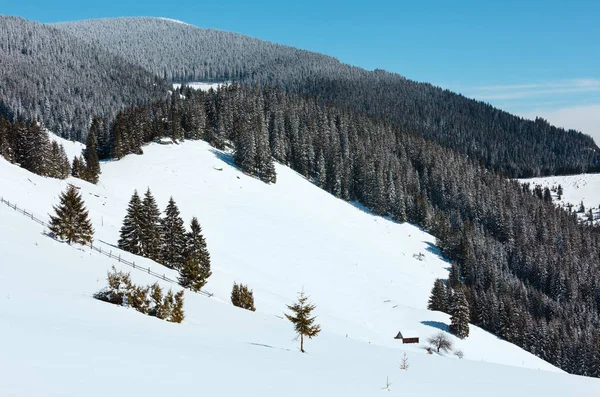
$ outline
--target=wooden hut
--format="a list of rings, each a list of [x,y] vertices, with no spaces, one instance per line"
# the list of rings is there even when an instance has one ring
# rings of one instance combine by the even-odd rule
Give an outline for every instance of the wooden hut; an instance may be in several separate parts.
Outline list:
[[[402,330],[400,331],[399,331],[395,338],[396,339],[400,339],[402,340],[404,344],[415,343],[419,343],[419,337],[417,333],[415,331],[411,330]]]

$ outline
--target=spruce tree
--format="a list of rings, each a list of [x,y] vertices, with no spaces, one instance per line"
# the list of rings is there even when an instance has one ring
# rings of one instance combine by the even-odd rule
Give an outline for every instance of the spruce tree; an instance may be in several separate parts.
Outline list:
[[[179,210],[173,198],[171,197],[165,211],[165,215],[161,222],[162,250],[161,256],[163,264],[171,268],[179,269],[183,266],[184,260],[184,252],[186,248],[186,243],[184,223],[180,216]]]
[[[290,315],[285,313],[285,317],[294,324],[295,330],[300,337],[300,351],[304,354],[304,338],[305,336],[311,339],[319,334],[321,330],[320,325],[314,323],[316,317],[311,317],[311,313],[316,307],[314,304],[308,303],[308,297],[301,291],[298,297],[298,301],[292,305],[287,305],[288,309],[294,313]]]
[[[83,168],[82,159],[81,157],[74,157],[72,163],[71,171],[71,175],[76,178],[80,178],[82,173]]]
[[[242,308],[251,311],[255,311],[253,292],[247,286],[242,284],[238,284],[234,282],[232,289],[231,296],[231,301],[234,306]]]
[[[196,292],[200,290],[206,283],[207,279],[211,274],[210,255],[207,249],[205,240],[203,236],[201,227],[196,217],[191,220],[190,230],[185,237],[185,244],[184,261],[180,271],[180,276],[179,281],[182,286],[189,288]]]
[[[185,291],[181,290],[175,294],[172,309],[168,321],[176,323],[180,323],[184,320],[185,316],[183,308],[184,304],[184,292]]]
[[[50,216],[50,222],[49,229],[56,237],[66,240],[68,244],[75,243],[86,244],[92,241],[94,232],[82,199],[75,186],[69,184],[67,190],[60,195],[60,204],[54,208],[56,214]]]
[[[100,120],[98,117],[94,117],[91,124],[90,130],[87,137],[86,143],[86,147],[83,154],[85,159],[86,166],[82,177],[89,182],[95,184],[98,182],[100,172],[100,166],[98,154],[97,152],[96,137],[100,130]]]
[[[428,310],[447,312],[448,310],[446,288],[442,280],[437,278],[434,283],[428,303]]]
[[[136,255],[142,254],[141,245],[142,234],[144,226],[143,221],[143,209],[141,200],[136,189],[131,198],[128,206],[127,213],[124,219],[120,232],[120,238],[118,242],[118,247],[123,250],[130,252]]]
[[[450,330],[453,334],[462,339],[468,337],[469,333],[469,323],[470,315],[469,304],[462,288],[460,288],[453,293],[450,309],[451,319]]]
[[[140,239],[141,254],[144,256],[157,261],[160,260],[162,243],[160,221],[160,211],[152,194],[148,187],[142,202],[142,223],[143,227]]]

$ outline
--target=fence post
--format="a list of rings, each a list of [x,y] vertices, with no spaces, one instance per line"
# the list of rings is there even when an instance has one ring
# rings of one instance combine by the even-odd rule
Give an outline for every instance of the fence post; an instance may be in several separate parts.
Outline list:
[[[151,273],[150,268],[149,266],[148,271],[149,275]]]
[[[121,261],[121,256],[120,253],[118,258],[119,264]]]

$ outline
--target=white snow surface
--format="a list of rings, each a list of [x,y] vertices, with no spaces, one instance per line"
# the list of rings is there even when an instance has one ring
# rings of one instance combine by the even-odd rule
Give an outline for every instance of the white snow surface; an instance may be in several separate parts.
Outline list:
[[[143,156],[130,155],[119,161],[103,163],[101,179],[97,186],[72,178],[64,181],[36,176],[0,158],[0,195],[45,219],[68,182],[79,186],[95,228],[95,244],[117,253],[115,245],[130,196],[135,188],[141,193],[150,186],[162,210],[172,194],[187,224],[193,215],[199,218],[211,254],[213,274],[205,288],[215,295],[213,299],[187,291],[183,324],[173,324],[93,299],[92,295],[106,285],[106,274],[112,265],[131,273],[134,283],[151,284],[157,280],[146,273],[123,265],[86,248],[59,243],[42,234],[44,228],[0,203],[0,396],[87,396],[126,395],[161,396],[177,394],[288,396],[369,396],[382,393],[388,376],[392,395],[417,396],[600,396],[600,380],[569,375],[517,347],[471,325],[471,335],[463,341],[448,335],[465,356],[463,360],[451,355],[425,354],[425,340],[449,324],[449,315],[425,310],[433,279],[447,276],[448,263],[438,255],[432,236],[408,224],[398,224],[373,215],[324,192],[287,167],[277,165],[277,184],[269,185],[245,175],[231,165],[231,156],[200,142],[187,142],[177,145],[149,144]],[[281,317],[302,288],[310,296],[323,331],[317,338],[305,341],[306,354],[300,354],[291,324]],[[228,301],[233,281],[242,282],[254,290],[257,312],[234,308]],[[121,251],[121,255],[139,265],[175,278],[177,274],[152,261]],[[393,337],[404,328],[418,333],[421,344],[408,346]],[[410,368],[406,371],[398,369],[403,352],[407,352]],[[412,257],[423,252],[423,261]],[[176,287],[162,281],[164,288]]]
[[[600,174],[578,174],[580,175],[558,176],[523,179],[520,180],[521,183],[528,182],[532,190],[537,185],[551,189],[560,185],[563,190],[563,195],[559,201],[556,192],[552,192],[553,200],[555,204],[564,208],[570,205],[573,211],[578,211],[581,202],[585,205],[586,213],[578,214],[580,219],[587,219],[587,212],[591,207],[596,223],[600,224],[599,217],[600,219]]]
[[[227,85],[230,83],[226,82],[190,82],[184,84],[192,89],[204,91],[208,91],[211,89],[216,89],[223,85]],[[174,89],[178,89],[183,84],[179,83],[173,83],[173,87]]]

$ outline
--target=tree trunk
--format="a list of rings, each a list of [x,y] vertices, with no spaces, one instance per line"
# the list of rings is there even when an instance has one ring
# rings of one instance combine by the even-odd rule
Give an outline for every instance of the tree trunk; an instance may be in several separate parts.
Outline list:
[[[303,336],[301,333],[300,337],[301,341],[301,352],[304,353],[305,353],[304,349],[303,348]]]

